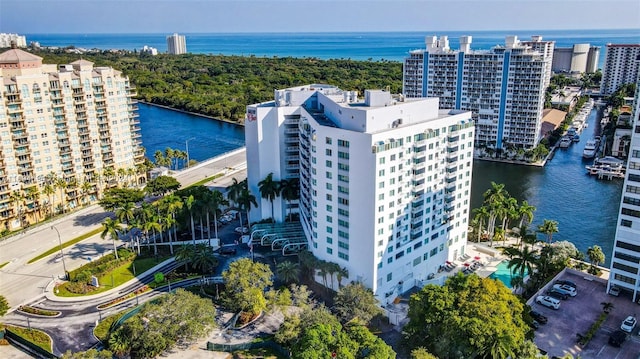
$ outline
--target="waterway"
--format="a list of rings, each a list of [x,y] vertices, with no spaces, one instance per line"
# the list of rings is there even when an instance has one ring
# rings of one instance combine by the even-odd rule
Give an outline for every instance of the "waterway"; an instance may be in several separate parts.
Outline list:
[[[588,126],[582,133],[580,142],[574,142],[568,149],[557,149],[554,158],[541,168],[475,160],[474,164],[472,186],[472,208],[478,208],[482,203],[482,194],[491,186],[490,182],[503,183],[508,193],[520,201],[524,199],[537,208],[531,229],[535,230],[544,219],[557,220],[559,232],[553,235],[554,241],[566,240],[574,243],[579,250],[585,253],[588,247],[595,245],[601,246],[606,257],[606,266],[612,251],[623,181],[619,179],[610,181],[597,179],[587,174],[585,166],[592,164],[593,160],[586,160],[581,157],[586,141],[594,136],[594,131],[599,131],[597,112],[594,108],[588,119]],[[540,240],[545,237],[540,233]]]
[[[609,264],[619,207],[622,180],[606,181],[587,175],[585,166],[593,162],[581,159],[586,140],[591,139],[599,125],[595,109],[590,115],[588,121],[589,126],[581,133],[581,142],[573,143],[569,149],[559,149],[552,160],[543,168],[475,160],[472,187],[472,209],[482,204],[482,194],[489,188],[491,182],[504,183],[507,191],[520,202],[524,199],[537,208],[532,229],[547,219],[558,221],[559,233],[554,235],[554,240],[569,240],[584,253],[588,247],[596,244],[601,246]],[[244,127],[145,104],[140,104],[139,109],[143,144],[150,159],[156,150],[163,150],[168,147],[186,150],[186,141],[189,140],[189,157],[200,161],[244,146]]]

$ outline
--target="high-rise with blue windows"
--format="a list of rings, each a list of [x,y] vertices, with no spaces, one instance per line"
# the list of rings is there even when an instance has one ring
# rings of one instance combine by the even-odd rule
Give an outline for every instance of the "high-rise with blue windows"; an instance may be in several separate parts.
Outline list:
[[[487,148],[498,149],[532,149],[537,145],[541,137],[541,121],[545,97],[545,92],[550,80],[554,41],[544,41],[538,36],[534,36],[531,41],[520,42],[516,36],[507,37],[504,45],[496,46],[489,50],[471,50],[472,36],[464,36],[459,39],[460,47],[457,51],[450,49],[448,37],[427,36],[426,41],[426,48],[412,51],[404,61],[403,92],[407,98],[436,97],[440,98],[440,108],[450,108],[472,112],[476,127],[475,145],[477,149]]]

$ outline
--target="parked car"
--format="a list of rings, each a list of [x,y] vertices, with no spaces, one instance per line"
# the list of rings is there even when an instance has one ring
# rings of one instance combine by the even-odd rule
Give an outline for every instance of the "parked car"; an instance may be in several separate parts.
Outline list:
[[[620,288],[614,285],[612,285],[609,291],[609,294],[613,296],[619,296],[620,292]]]
[[[552,289],[548,291],[545,294],[556,299],[558,299],[565,300],[569,298],[569,294],[555,289]]]
[[[635,327],[637,323],[637,320],[635,316],[628,316],[622,323],[620,329],[626,332],[631,333]]]
[[[564,292],[573,297],[575,297],[577,294],[577,290],[574,288],[570,286],[566,285],[555,284],[554,286],[553,284],[553,289],[560,290],[558,291]]]
[[[235,246],[222,246],[224,247],[220,247],[218,251],[220,254],[227,255],[235,255],[237,252],[237,250]]]
[[[249,232],[249,228],[247,227],[237,227],[233,230],[238,233],[245,234]]]
[[[545,324],[548,322],[548,318],[540,313],[536,311],[531,311],[530,314],[531,317],[536,321],[541,324]]]
[[[574,288],[575,289],[577,289],[577,287],[575,283],[571,281],[567,280],[557,280],[556,279],[555,284],[566,285],[567,285]]]
[[[627,337],[627,335],[624,331],[620,330],[616,330],[615,332],[610,335],[608,342],[611,345],[615,347],[619,347],[623,344]]]
[[[540,304],[547,307],[557,310],[560,306],[560,301],[557,299],[553,298],[549,296],[537,296],[536,299],[536,303]]]
[[[534,320],[530,323],[530,327],[535,330],[537,330],[538,329],[540,324],[535,320]]]

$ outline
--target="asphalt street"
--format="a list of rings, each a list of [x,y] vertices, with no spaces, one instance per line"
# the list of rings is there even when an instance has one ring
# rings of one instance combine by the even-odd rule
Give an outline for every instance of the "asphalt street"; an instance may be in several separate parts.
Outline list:
[[[23,232],[0,242],[0,264],[10,262],[0,270],[0,292],[14,309],[22,304],[32,302],[43,296],[45,289],[50,282],[64,273],[63,262],[59,252],[31,264],[26,263],[31,259],[44,252],[59,245],[57,231],[51,228],[52,224],[59,232],[62,243],[101,227],[102,220],[110,215],[97,205],[92,205],[49,223],[35,225]],[[235,179],[240,180],[246,179],[246,167],[245,148],[237,150],[200,163],[172,175],[184,186],[186,186],[222,172],[224,176],[205,184],[211,188],[223,190]],[[69,271],[112,250],[112,244],[110,240],[100,238],[99,234],[64,249],[64,264]]]

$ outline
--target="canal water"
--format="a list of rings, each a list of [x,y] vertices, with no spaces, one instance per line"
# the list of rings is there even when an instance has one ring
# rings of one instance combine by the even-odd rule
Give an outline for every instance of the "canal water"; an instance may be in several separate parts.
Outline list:
[[[515,165],[475,160],[472,187],[472,209],[482,204],[482,195],[490,186],[491,181],[504,184],[507,191],[519,201],[525,199],[536,208],[532,229],[547,219],[558,221],[559,233],[554,235],[554,240],[569,240],[584,253],[588,247],[596,244],[601,246],[609,262],[614,238],[622,185],[622,180],[599,180],[587,174],[585,167],[593,161],[582,160],[582,152],[586,141],[592,137],[598,125],[595,110],[590,114],[588,121],[589,126],[581,133],[581,142],[573,143],[569,149],[559,149],[552,160],[543,168]],[[142,140],[148,156],[151,160],[155,151],[169,147],[185,151],[188,140],[190,158],[201,161],[244,146],[244,127],[145,104],[139,104]]]
[[[615,179],[611,181],[598,179],[587,174],[585,166],[593,163],[593,159],[589,160],[581,158],[585,143],[594,136],[594,131],[599,131],[599,123],[595,107],[587,120],[588,126],[580,135],[580,142],[574,142],[568,149],[558,149],[553,158],[544,168],[514,165],[476,160],[474,164],[472,187],[472,209],[482,205],[482,195],[490,186],[491,181],[504,184],[509,194],[520,201],[524,199],[537,208],[531,229],[535,230],[544,219],[557,220],[559,232],[553,235],[554,241],[566,240],[574,243],[579,250],[585,253],[588,247],[595,245],[601,246],[606,257],[606,265],[608,265],[613,245],[623,180]],[[541,233],[538,238],[545,239]]]

